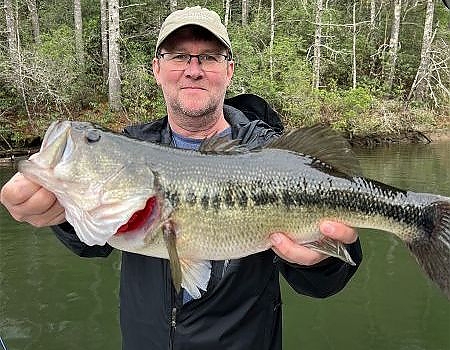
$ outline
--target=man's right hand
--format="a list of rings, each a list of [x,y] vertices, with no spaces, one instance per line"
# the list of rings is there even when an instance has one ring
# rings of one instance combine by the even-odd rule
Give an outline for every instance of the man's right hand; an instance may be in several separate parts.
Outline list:
[[[27,179],[20,173],[16,173],[2,188],[0,194],[0,201],[6,208],[15,220],[23,222],[27,222],[36,227],[42,227],[56,225],[65,222],[65,213],[64,209],[59,203],[54,194],[41,186]]]

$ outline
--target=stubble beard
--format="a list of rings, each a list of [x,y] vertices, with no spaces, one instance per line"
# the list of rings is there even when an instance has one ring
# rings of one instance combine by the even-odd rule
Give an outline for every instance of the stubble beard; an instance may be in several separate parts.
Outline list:
[[[202,130],[206,128],[210,125],[214,123],[218,117],[218,103],[214,101],[209,101],[205,106],[196,109],[188,107],[179,101],[175,101],[170,104],[170,108],[173,114],[185,128],[194,131],[198,130]]]

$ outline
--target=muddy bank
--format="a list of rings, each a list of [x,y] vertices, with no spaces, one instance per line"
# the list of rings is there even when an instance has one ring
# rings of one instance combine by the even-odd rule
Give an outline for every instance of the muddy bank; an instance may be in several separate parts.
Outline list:
[[[347,137],[349,141],[353,146],[364,147],[373,147],[392,144],[403,143],[430,143],[450,141],[450,129],[440,129],[442,130],[425,131],[409,130],[391,134],[376,134],[372,135]]]
[[[431,138],[433,142],[448,141],[450,141],[450,129],[444,129],[442,130],[436,130],[428,132],[427,135]]]

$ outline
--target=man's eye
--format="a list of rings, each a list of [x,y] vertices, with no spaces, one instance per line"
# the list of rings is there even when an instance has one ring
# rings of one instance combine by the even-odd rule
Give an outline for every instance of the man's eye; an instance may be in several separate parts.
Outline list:
[[[200,55],[200,60],[206,62],[212,62],[217,61],[215,57],[214,56],[205,54],[206,55]]]
[[[189,55],[183,54],[178,54],[174,55],[172,59],[179,61],[188,61],[189,59]]]

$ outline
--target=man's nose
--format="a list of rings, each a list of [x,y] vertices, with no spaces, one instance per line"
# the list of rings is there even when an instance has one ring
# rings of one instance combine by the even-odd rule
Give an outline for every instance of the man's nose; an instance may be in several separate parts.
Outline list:
[[[198,56],[194,56],[193,58],[192,55],[189,61],[185,70],[185,75],[190,77],[196,79],[203,76],[204,72],[199,60]]]

